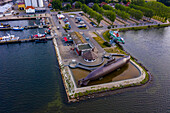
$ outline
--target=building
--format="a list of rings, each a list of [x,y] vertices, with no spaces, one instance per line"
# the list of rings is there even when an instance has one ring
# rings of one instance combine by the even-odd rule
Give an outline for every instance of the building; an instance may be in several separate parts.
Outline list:
[[[6,4],[0,7],[0,14],[4,14],[10,11],[11,9],[12,11],[12,4]]]
[[[78,55],[80,56],[84,54],[82,53],[85,53],[87,51],[92,51],[93,49],[94,48],[90,45],[92,44],[86,43],[82,44],[79,44],[75,45],[75,49],[74,50],[77,54]]]
[[[18,9],[23,10],[25,10],[25,3],[18,3]]]
[[[25,6],[27,7],[28,6],[32,6],[32,4],[31,0],[25,0]]]
[[[92,2],[88,3],[89,8],[90,7],[93,7],[94,3]]]
[[[9,3],[13,1],[11,0],[0,0],[0,5],[6,5],[4,4]]]
[[[37,7],[38,7],[38,1],[36,0],[31,0],[32,5],[30,6]]]
[[[69,3],[71,2],[63,2],[62,5],[62,7],[64,7],[68,4],[72,5]]]
[[[43,0],[25,0],[25,4],[26,8],[27,6],[40,7],[44,7]]]
[[[35,13],[35,8],[31,6],[28,6],[24,9],[26,9],[26,13]]]
[[[72,2],[72,8],[75,8],[76,2],[76,0],[73,4]]]
[[[98,55],[94,52],[90,50],[91,51],[88,51],[84,52],[82,56],[85,61],[88,62],[92,62],[96,61],[96,60],[98,57]]]
[[[106,2],[102,2],[100,5],[102,8],[103,5],[107,5],[107,3]]]
[[[43,0],[38,0],[38,7],[44,7]]]

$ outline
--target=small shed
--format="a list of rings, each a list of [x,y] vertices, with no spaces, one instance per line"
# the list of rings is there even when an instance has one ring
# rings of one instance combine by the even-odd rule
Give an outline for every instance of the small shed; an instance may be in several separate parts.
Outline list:
[[[98,56],[95,52],[91,51],[88,51],[84,52],[82,56],[83,58],[86,62],[92,62],[97,61],[95,60],[99,57]]]

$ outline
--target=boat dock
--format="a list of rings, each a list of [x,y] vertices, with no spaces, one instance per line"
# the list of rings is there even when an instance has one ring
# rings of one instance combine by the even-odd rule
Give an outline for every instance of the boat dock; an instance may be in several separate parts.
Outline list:
[[[36,38],[22,39],[16,40],[4,41],[0,41],[0,45],[7,44],[20,43],[34,42],[36,41],[34,40],[44,40],[42,39],[52,40],[52,37],[47,37],[43,38]]]
[[[24,26],[24,29],[32,29],[41,27],[42,28],[47,28],[51,25],[44,25],[38,26],[40,25],[36,25],[34,26]],[[9,30],[13,30],[12,27],[7,27],[9,28],[0,28],[0,31]]]

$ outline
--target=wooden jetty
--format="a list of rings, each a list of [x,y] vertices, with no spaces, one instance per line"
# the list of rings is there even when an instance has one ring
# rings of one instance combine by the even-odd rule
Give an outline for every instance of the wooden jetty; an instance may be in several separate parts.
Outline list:
[[[37,25],[33,26],[24,26],[24,29],[30,29],[39,28],[39,26],[44,27],[42,28],[47,28],[51,25]],[[0,28],[0,31],[8,30],[12,30],[12,27],[7,27],[9,28]]]
[[[18,43],[22,43],[31,42],[35,42],[35,40],[44,40],[42,39],[52,40],[52,37],[46,37],[42,38],[36,38],[22,39],[16,40],[4,41],[0,41],[0,45],[5,44],[9,44]]]

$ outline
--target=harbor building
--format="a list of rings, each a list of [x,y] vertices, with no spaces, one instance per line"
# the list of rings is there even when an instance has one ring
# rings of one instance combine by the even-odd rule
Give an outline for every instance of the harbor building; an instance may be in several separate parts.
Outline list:
[[[0,14],[5,14],[5,13],[10,11],[12,8],[12,4],[6,4],[0,7]]]
[[[36,7],[38,7],[38,3],[37,2],[39,1],[35,0],[31,0],[32,4],[31,6]]]
[[[36,8],[37,7],[44,7],[43,0],[25,0],[25,4],[27,8],[27,6],[32,6]]]
[[[25,3],[18,3],[18,9],[23,10],[25,10]]]

